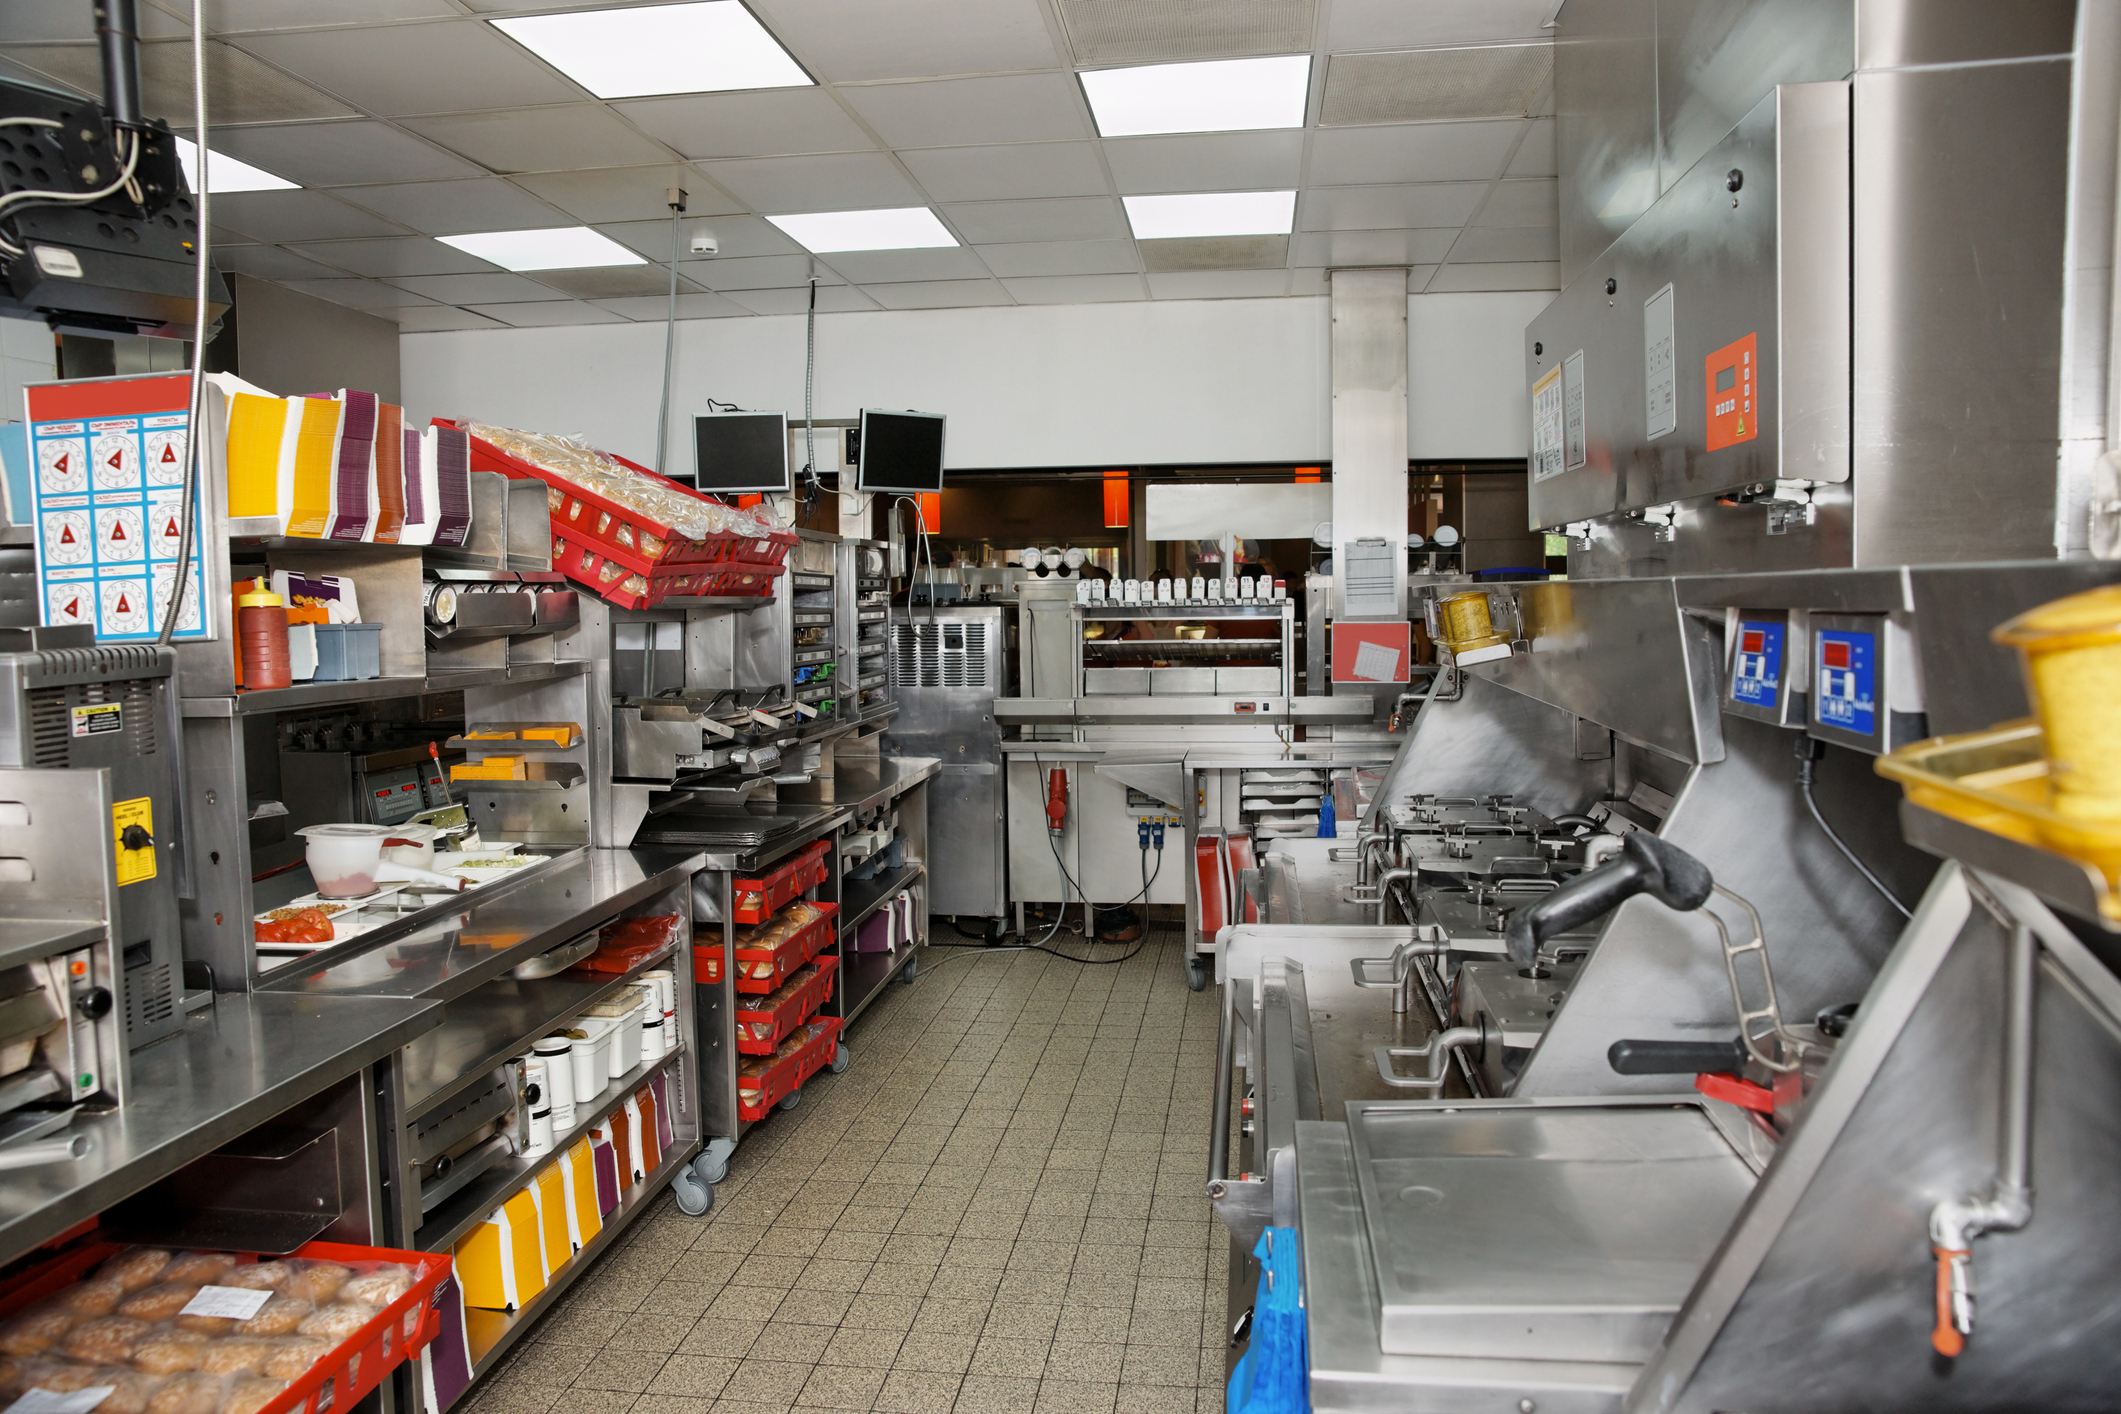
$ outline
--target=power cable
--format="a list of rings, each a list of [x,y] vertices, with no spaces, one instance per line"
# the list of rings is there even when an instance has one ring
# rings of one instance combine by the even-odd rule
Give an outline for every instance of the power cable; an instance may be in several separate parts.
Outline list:
[[[1824,743],[1808,738],[1801,738],[1798,746],[1799,766],[1797,781],[1801,795],[1814,821],[1825,836],[1850,864],[1892,908],[1904,918],[1911,918],[1911,912],[1852,850],[1826,820],[1816,803],[1813,790],[1815,763],[1824,749]]]
[[[655,471],[663,475],[667,453],[667,432],[674,353],[674,337],[678,275],[675,267],[679,258],[681,238],[681,217],[685,207],[685,194],[681,188],[667,188],[668,203],[671,213],[671,255],[668,263],[669,287],[661,399],[659,410]]]
[[[194,196],[197,218],[194,331],[187,407],[185,471],[181,495],[179,543],[169,604],[156,640],[159,647],[173,642],[190,582],[190,564],[193,552],[201,454],[204,371],[210,267],[210,191],[204,0],[193,0],[191,21],[194,97],[194,128],[198,179]],[[132,134],[133,155],[125,174],[128,181],[138,155],[140,136]]]

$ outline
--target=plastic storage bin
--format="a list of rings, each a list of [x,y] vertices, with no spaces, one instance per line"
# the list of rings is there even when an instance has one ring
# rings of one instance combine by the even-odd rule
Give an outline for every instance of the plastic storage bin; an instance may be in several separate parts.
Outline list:
[[[585,1018],[610,1021],[614,1027],[606,1062],[606,1081],[621,1078],[641,1063],[641,1036],[647,990],[637,986],[628,986],[586,1009]]]
[[[764,995],[774,991],[833,941],[839,905],[827,902],[805,902],[800,906],[816,914],[808,923],[769,945],[761,940],[775,932],[772,921],[739,930],[736,939],[734,985],[736,992]],[[695,973],[703,983],[718,984],[722,974],[722,945],[718,942],[695,948]]]
[[[585,1033],[586,1039],[576,1039],[573,1049],[576,1106],[593,1104],[609,1086],[613,1073],[610,1069],[612,1052],[619,1027],[614,1018],[585,1015],[576,1019],[572,1029]]]
[[[375,679],[381,676],[380,643],[383,624],[314,624],[316,647],[316,669],[313,676],[314,681],[354,681]]]

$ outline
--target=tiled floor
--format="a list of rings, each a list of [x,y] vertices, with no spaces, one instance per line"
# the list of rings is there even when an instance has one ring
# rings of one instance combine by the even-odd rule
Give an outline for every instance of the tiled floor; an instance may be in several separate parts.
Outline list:
[[[811,1081],[798,1108],[775,1116],[746,1135],[708,1218],[685,1218],[666,1195],[477,1390],[466,1414],[783,1414],[791,1409],[926,1414],[1202,1414],[1223,1408],[1223,1296],[1227,1243],[1202,1197],[1219,993],[1187,991],[1175,932],[1158,932],[1136,958],[1119,966],[1081,966],[1042,955],[930,949],[914,986],[893,988],[853,1027],[851,1070]]]

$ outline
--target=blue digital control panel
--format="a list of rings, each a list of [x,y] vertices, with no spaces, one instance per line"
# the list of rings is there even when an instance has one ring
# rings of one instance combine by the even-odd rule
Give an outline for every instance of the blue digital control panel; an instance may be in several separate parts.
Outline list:
[[[1737,650],[1734,657],[1730,685],[1730,697],[1735,702],[1772,711],[1779,706],[1784,674],[1784,654],[1787,625],[1782,621],[1740,619]]]
[[[1814,713],[1819,724],[1870,738],[1878,735],[1877,638],[1872,632],[1820,628],[1814,635],[1815,653]]]

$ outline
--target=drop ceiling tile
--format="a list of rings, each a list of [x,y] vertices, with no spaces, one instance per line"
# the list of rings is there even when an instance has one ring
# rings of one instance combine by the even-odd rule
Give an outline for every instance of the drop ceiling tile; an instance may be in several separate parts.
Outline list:
[[[850,283],[866,287],[873,284],[986,278],[990,271],[971,249],[954,248],[836,253],[819,258]]]
[[[1477,218],[1479,226],[1558,226],[1558,183],[1550,178],[1529,180],[1507,180],[1498,184]]]
[[[1117,274],[1135,272],[1141,267],[1131,240],[1084,241],[1030,242],[978,246],[977,250],[991,272],[1003,278]]]
[[[839,154],[707,162],[699,165],[712,179],[758,211],[787,213],[922,205],[920,193],[884,153]]]
[[[488,262],[426,237],[400,237],[396,238],[329,241],[295,246],[295,252],[366,277],[391,277],[492,272],[495,268]],[[217,211],[223,198],[216,198],[214,204]]]
[[[445,303],[468,305],[552,300],[553,289],[522,275],[506,272],[424,276],[392,277],[391,284]]]
[[[1295,188],[1298,184],[1303,158],[1304,134],[1300,131],[1255,132],[1158,136],[1106,140],[1103,145],[1116,187],[1123,194]]]
[[[225,274],[231,273],[272,280],[327,279],[343,276],[346,272],[344,267],[338,267],[271,245],[216,246],[211,251],[211,262]]]
[[[1105,196],[1111,189],[1094,143],[1076,142],[944,148],[902,151],[898,155],[931,198],[940,202],[953,202],[1072,196]]]
[[[353,207],[324,192],[298,189],[220,195],[212,198],[211,209],[216,235],[226,228],[258,241],[279,243],[405,234],[400,227],[368,212]]]
[[[571,224],[567,216],[503,180],[489,177],[479,179],[340,188],[334,194],[414,229],[433,235],[453,235],[471,232],[557,227]]]
[[[402,333],[415,333],[508,327],[501,322],[471,311],[442,305],[402,309],[386,312],[384,317],[395,317]]]
[[[1050,73],[988,76],[937,81],[848,87],[839,91],[889,146],[900,148],[957,146],[981,143],[1084,139],[1094,136],[1079,89],[1069,75]]]
[[[1298,225],[1299,230],[1354,230],[1460,226],[1470,219],[1489,185],[1483,181],[1389,186],[1358,186],[1305,190],[1299,198]]]
[[[418,181],[482,175],[478,169],[439,149],[375,120],[348,121],[258,126],[215,130],[210,137],[211,148],[306,186],[321,187],[354,184]]]
[[[1308,186],[1491,179],[1498,175],[1523,120],[1493,120],[1325,129],[1315,131],[1306,177]]]
[[[1423,292],[1433,293],[1559,290],[1559,265],[1554,263],[1515,263],[1461,264],[1452,263],[1438,270]]]
[[[711,289],[723,291],[784,287],[808,282],[813,272],[813,259],[806,255],[773,256],[681,262],[679,269],[681,274]],[[832,271],[818,268],[818,275],[834,284],[842,283]]]
[[[719,294],[703,291],[689,294],[680,294],[677,304],[677,317],[682,320],[715,317],[748,316],[754,312]],[[596,301],[599,306],[626,319],[642,322],[662,322],[667,318],[668,298],[638,297]]]
[[[578,300],[512,303],[470,306],[473,311],[514,327],[547,327],[628,322],[621,315]]]
[[[377,310],[428,305],[434,301],[385,284],[363,279],[282,279],[274,282],[288,288],[335,303],[363,310]]]
[[[731,301],[758,315],[786,315],[801,314],[807,311],[810,292],[806,286],[798,288],[769,288],[734,290],[727,295]],[[864,293],[849,286],[821,286],[817,292],[817,309],[822,313],[874,311],[879,305]]]
[[[1146,277],[1152,297],[1160,299],[1208,299],[1282,296],[1287,292],[1289,277],[1288,270],[1230,270],[1155,274]]]
[[[942,213],[962,238],[977,244],[1117,239],[1131,235],[1119,202],[1109,198],[1065,198],[957,204],[944,207]]]
[[[222,42],[207,45],[207,80],[213,126],[351,116],[352,108]],[[160,41],[141,45],[142,101],[148,115],[163,117],[174,126],[188,131],[192,112],[191,49],[187,42]],[[93,45],[12,49],[5,55],[79,92],[100,96],[102,88],[99,53]],[[5,11],[12,15],[12,0]]]
[[[799,245],[763,218],[747,215],[725,215],[701,217],[689,213],[681,222],[680,259],[692,260],[689,241],[696,230],[711,230],[719,242],[718,260],[753,256],[805,254]],[[598,224],[595,229],[653,260],[668,260],[671,247],[671,224],[667,219]]]
[[[1224,59],[1254,55],[1285,54],[1312,48],[1319,0],[1131,0],[1056,0],[1055,6],[1078,65],[1087,66]]]
[[[871,0],[754,0],[753,9],[816,75],[836,81],[904,78],[1054,68],[1060,61],[1035,0],[894,0],[886,6]]]
[[[228,34],[264,30],[289,30],[313,27],[346,26],[432,18],[452,18],[461,13],[444,0],[334,0],[330,5],[319,5],[313,0],[206,0],[206,17],[209,34]],[[148,0],[141,10],[143,18],[151,8],[160,8],[174,16],[188,34],[189,0]]]
[[[1461,0],[1335,0],[1327,27],[1327,48],[1334,51],[1458,44],[1550,36],[1555,32],[1542,27],[1556,7],[1553,0],[1482,0],[1470,5]]]
[[[1321,296],[1330,294],[1329,282],[1332,271],[1326,268],[1300,267],[1293,271],[1289,293],[1293,296]],[[1419,265],[1408,268],[1410,292],[1418,292],[1427,284],[1437,267],[1433,265]]]
[[[8,0],[5,19],[6,38],[9,43],[75,41],[93,44],[95,37],[92,8],[72,0]],[[150,7],[139,11],[140,34],[147,39],[189,35],[189,23]]]
[[[1141,277],[1131,274],[1092,274],[1088,275],[1039,276],[1007,279],[1002,282],[1013,298],[1023,304],[1064,303],[1099,303],[1143,300],[1146,296]]]
[[[661,162],[670,156],[660,145],[641,135],[606,109],[590,102],[539,108],[503,110],[407,120],[405,126],[497,172],[547,172]]]
[[[1451,263],[1530,262],[1558,262],[1558,231],[1553,227],[1496,227],[1480,226],[1467,229],[1450,253]]]
[[[581,221],[595,223],[648,221],[668,224],[667,191],[673,185],[687,192],[687,217],[717,216],[743,209],[718,190],[695,168],[677,164],[651,165],[520,174],[510,179],[517,185]]]
[[[672,276],[667,266],[632,265],[537,271],[530,277],[576,299],[595,300],[661,295],[667,300]],[[680,274],[676,285],[680,295],[697,292],[700,287]]]
[[[819,88],[784,89],[693,95],[621,102],[612,106],[643,130],[688,158],[733,158],[876,150],[876,142],[846,113],[829,91]]]
[[[886,309],[923,309],[1002,305],[1013,303],[1009,294],[997,280],[947,280],[941,281],[885,284],[866,288],[864,292]]]
[[[582,93],[554,70],[483,22],[460,20],[445,23],[257,34],[242,39],[242,48],[365,110],[385,117],[577,101]]]
[[[1297,236],[1292,253],[1296,264],[1321,266],[1400,265],[1435,263],[1449,255],[1460,235],[1459,228],[1432,228],[1413,230],[1383,230],[1308,232]]]
[[[1145,271],[1151,274],[1202,271],[1284,269],[1289,263],[1290,237],[1283,235],[1253,235],[1243,236],[1154,238],[1137,242]]]
[[[1557,173],[1555,138],[1555,120],[1550,117],[1532,121],[1531,129],[1508,168],[1506,175],[1510,177],[1554,177]]]

